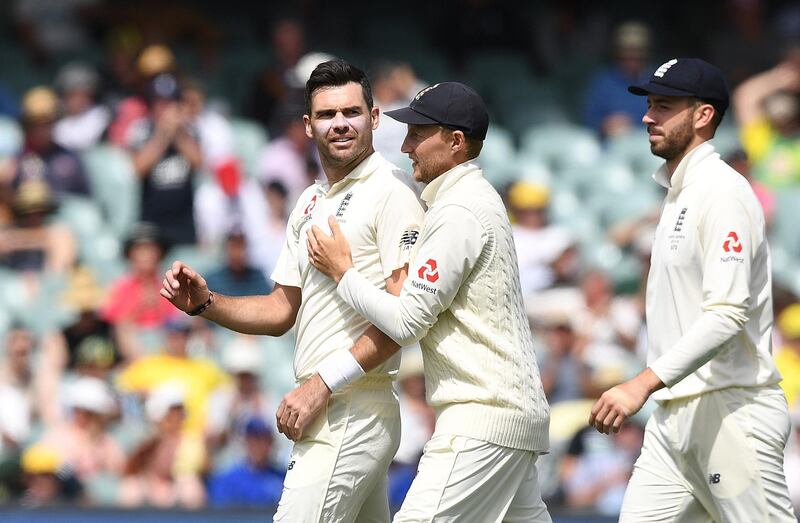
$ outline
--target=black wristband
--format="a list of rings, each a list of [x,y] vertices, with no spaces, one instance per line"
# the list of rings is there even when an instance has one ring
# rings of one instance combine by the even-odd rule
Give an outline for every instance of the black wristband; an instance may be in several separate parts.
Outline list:
[[[190,316],[196,316],[200,314],[206,310],[214,301],[214,296],[213,292],[209,292],[209,296],[207,300],[202,304],[195,308],[190,311],[186,311],[186,314]]]

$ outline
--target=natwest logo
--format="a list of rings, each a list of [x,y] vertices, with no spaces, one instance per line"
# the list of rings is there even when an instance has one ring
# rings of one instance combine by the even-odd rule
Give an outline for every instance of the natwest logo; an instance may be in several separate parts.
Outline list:
[[[742,246],[739,240],[738,236],[736,232],[731,231],[727,236],[723,244],[723,250],[726,252],[730,252],[732,251],[738,253],[742,252]]]
[[[314,208],[317,201],[317,195],[314,195],[305,209],[303,213],[304,215],[308,215],[313,209]]]
[[[433,259],[429,259],[426,263],[419,268],[418,273],[419,278],[426,280],[431,283],[435,282],[439,279],[439,275],[437,267],[437,262]]]

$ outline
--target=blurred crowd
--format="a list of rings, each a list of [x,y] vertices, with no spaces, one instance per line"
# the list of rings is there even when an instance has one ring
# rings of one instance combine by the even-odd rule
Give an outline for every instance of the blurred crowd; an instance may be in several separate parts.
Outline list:
[[[318,159],[302,123],[304,82],[317,63],[349,52],[333,45],[310,45],[303,17],[274,19],[262,51],[272,58],[228,94],[208,86],[228,85],[218,51],[221,31],[212,18],[179,5],[118,7],[132,23],[109,32],[99,59],[58,60],[66,51],[93,45],[92,29],[109,22],[106,2],[38,2],[21,0],[14,9],[14,44],[30,70],[53,72],[47,79],[23,85],[0,76],[0,449],[0,504],[187,507],[273,506],[279,498],[290,445],[274,428],[274,413],[282,395],[293,387],[292,336],[270,339],[238,335],[178,312],[158,294],[164,270],[178,257],[203,272],[212,290],[229,295],[264,294],[272,289],[270,275],[284,241],[286,218],[300,192],[321,176]],[[504,51],[444,46],[439,56],[455,77],[473,84],[488,99],[494,120],[481,158],[487,177],[505,198],[514,229],[521,278],[545,391],[552,406],[551,453],[542,459],[542,487],[551,506],[615,515],[641,444],[648,407],[616,435],[604,436],[586,427],[590,407],[602,391],[639,373],[645,362],[644,287],[661,194],[649,176],[659,162],[650,155],[641,121],[645,103],[625,89],[650,74],[661,61],[652,29],[640,20],[608,24],[600,40],[606,57],[579,75],[567,75],[569,101],[550,97],[541,87],[558,75],[553,44],[571,35],[569,51],[580,55],[582,19],[568,8],[543,10],[542,19],[561,20],[562,33],[541,32],[536,55],[516,62]],[[717,34],[707,52],[730,77],[734,106],[714,142],[720,152],[752,185],[767,214],[773,253],[775,310],[774,351],[795,424],[785,466],[796,508],[800,507],[800,239],[793,216],[800,201],[800,44],[800,10],[786,8],[771,26],[760,1],[728,1],[734,38]],[[401,399],[402,443],[390,471],[390,502],[399,507],[435,421],[426,401],[420,354],[405,353],[396,388]],[[406,105],[419,89],[441,79],[423,54],[397,59],[389,53],[366,63],[377,105],[384,111]],[[478,34],[494,49],[518,49],[522,42],[501,38],[490,17],[508,23],[508,12],[469,1],[453,33]],[[406,128],[384,117],[375,135],[375,149],[403,168],[410,164],[399,151]],[[183,62],[174,41],[195,49],[196,64]],[[167,12],[181,23],[166,30]]]

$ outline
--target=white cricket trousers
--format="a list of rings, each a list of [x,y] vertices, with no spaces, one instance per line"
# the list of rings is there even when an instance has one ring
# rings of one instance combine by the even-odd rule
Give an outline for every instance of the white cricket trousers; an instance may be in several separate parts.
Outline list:
[[[359,383],[359,387],[334,394],[329,400],[326,408],[307,430],[303,438],[294,445],[284,484],[284,489],[273,521],[283,523],[388,523],[390,519],[387,490],[387,470],[399,445],[400,433],[399,406],[389,379],[381,380],[373,386]]]
[[[730,388],[665,402],[656,409],[647,424],[641,455],[635,464],[633,474],[624,498],[620,522],[627,523],[669,522],[692,523],[796,523],[784,476],[784,451],[790,429],[787,403],[781,389],[777,386],[760,388]]]
[[[466,437],[442,434],[434,436],[425,446],[416,476],[400,510],[393,519],[394,523],[446,522],[451,523],[552,523],[541,496],[536,469],[537,453],[509,448]]]

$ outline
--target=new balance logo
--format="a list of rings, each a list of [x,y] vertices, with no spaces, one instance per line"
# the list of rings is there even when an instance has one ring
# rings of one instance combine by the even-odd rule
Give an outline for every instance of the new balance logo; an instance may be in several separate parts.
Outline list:
[[[716,484],[720,483],[721,478],[719,473],[715,473],[717,474],[709,474],[708,479],[709,484]]]
[[[408,230],[403,233],[400,242],[400,247],[404,250],[406,250],[413,246],[416,242],[419,234],[419,232],[415,230]]]
[[[654,72],[653,76],[660,77],[658,78],[663,78],[666,72],[673,66],[677,63],[677,59],[673,59],[663,64]]]

